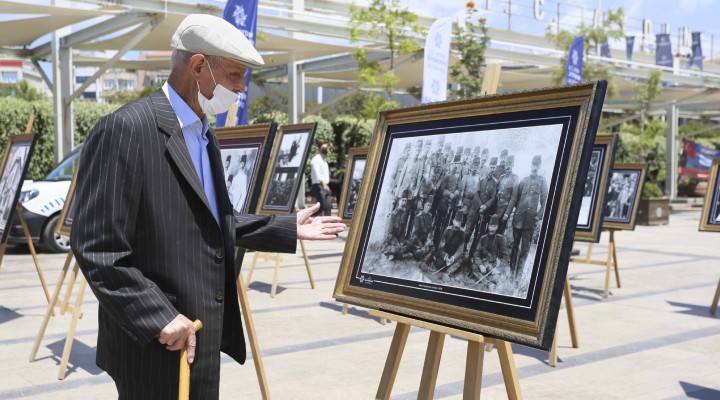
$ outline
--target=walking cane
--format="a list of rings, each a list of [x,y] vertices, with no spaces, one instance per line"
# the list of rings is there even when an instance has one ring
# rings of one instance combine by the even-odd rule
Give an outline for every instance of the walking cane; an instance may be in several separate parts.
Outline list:
[[[187,346],[181,350],[180,358],[179,379],[179,400],[189,400],[190,388],[190,366],[187,360]],[[201,321],[195,319],[194,323],[195,333],[202,329],[202,325]]]

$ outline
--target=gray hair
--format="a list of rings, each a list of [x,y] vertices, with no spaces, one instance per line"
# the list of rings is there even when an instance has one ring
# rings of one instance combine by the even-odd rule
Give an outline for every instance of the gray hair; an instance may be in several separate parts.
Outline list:
[[[183,50],[177,49],[173,49],[171,56],[171,69],[178,67],[187,65],[189,63],[190,59],[195,53]],[[205,55],[206,58],[210,67],[216,67],[219,63],[221,57],[209,55]]]

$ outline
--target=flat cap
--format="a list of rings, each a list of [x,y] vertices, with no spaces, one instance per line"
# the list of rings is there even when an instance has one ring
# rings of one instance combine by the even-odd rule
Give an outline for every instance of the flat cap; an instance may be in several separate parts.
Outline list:
[[[264,62],[261,56],[246,37],[233,25],[221,18],[206,14],[190,14],[180,23],[171,40],[171,48],[187,51],[192,53],[223,57],[234,60],[255,68],[263,66]]]

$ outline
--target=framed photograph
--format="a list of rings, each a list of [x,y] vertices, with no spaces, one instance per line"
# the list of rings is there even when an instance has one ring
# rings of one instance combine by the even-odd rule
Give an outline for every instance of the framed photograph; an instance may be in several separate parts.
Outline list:
[[[218,139],[224,171],[227,190],[236,216],[250,212],[257,207],[260,192],[259,188],[266,170],[276,131],[278,125],[274,123],[234,127],[219,128],[215,130]]]
[[[480,97],[476,99],[426,105],[379,112],[365,172],[334,294],[338,301],[399,314],[547,350],[552,342],[584,186],[606,88],[605,81],[570,86]]]
[[[602,229],[603,218],[602,213],[605,194],[608,189],[610,171],[613,164],[617,141],[615,135],[598,135],[595,139],[588,171],[584,185],[580,211],[575,233],[575,241],[599,242]]]
[[[269,174],[265,174],[259,205],[256,212],[260,214],[279,214],[292,212],[299,190],[304,187],[304,174],[308,155],[312,146],[316,123],[307,123],[305,124],[285,125],[280,127],[279,132],[275,141],[269,163]]]
[[[65,200],[56,229],[57,233],[68,238],[70,237],[76,204],[74,195],[76,188],[77,180],[77,176],[79,168],[79,160],[73,174],[72,180],[67,194]]]
[[[720,168],[720,159],[713,159],[709,177],[708,186],[702,211],[699,229],[701,231],[713,231],[720,232],[720,183],[718,171]]]
[[[348,224],[351,222],[358,200],[360,188],[364,174],[367,161],[368,147],[361,148],[352,148],[349,150],[343,183],[341,193],[340,202],[338,208],[338,215],[342,218],[343,222]]]
[[[605,206],[603,212],[603,228],[622,230],[634,230],[635,226],[639,203],[645,181],[646,169],[646,164],[642,163],[633,163],[625,164],[619,163],[614,164],[610,176],[610,180],[605,197]]]
[[[24,178],[28,168],[35,144],[39,137],[39,134],[22,134],[10,136],[7,143],[7,149],[0,165],[0,243],[5,243],[21,189]]]

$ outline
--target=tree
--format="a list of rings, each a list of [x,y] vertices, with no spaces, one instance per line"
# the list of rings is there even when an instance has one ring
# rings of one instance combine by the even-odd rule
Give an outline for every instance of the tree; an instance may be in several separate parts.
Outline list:
[[[31,102],[42,100],[47,98],[44,94],[33,87],[25,80],[21,80],[15,83],[10,83],[0,84],[0,97],[10,98],[14,98]]]
[[[650,72],[646,81],[644,82],[634,84],[634,89],[639,93],[640,109],[646,113],[649,109],[650,105],[656,96],[662,91],[661,78],[662,74],[661,70],[657,69]]]
[[[608,80],[608,86],[607,93],[609,97],[616,95],[618,90],[613,81],[613,76],[603,63],[593,61],[587,58],[590,48],[595,49],[609,39],[619,39],[624,37],[624,12],[622,8],[615,10],[609,9],[601,25],[593,26],[582,23],[576,27],[574,31],[561,30],[556,33],[553,25],[548,25],[545,36],[550,40],[560,49],[567,50],[575,38],[582,35],[584,39],[584,48],[586,57],[584,57],[582,76],[583,81],[600,80]],[[553,81],[557,84],[565,84],[567,53],[562,58],[559,67],[552,72]]]
[[[353,2],[350,6],[349,32],[351,41],[357,42],[365,38],[380,40],[384,42],[389,50],[390,66],[384,66],[378,61],[369,59],[364,48],[358,48],[354,56],[359,66],[358,79],[361,86],[371,88],[379,88],[383,90],[391,101],[399,79],[394,71],[396,56],[413,53],[419,51],[420,47],[417,42],[417,36],[425,34],[425,28],[418,24],[418,16],[414,13],[400,7],[400,0],[371,0],[370,4],[367,9],[357,6]]]
[[[248,114],[253,117],[258,117],[262,115],[270,115],[276,112],[286,110],[288,109],[288,96],[279,91],[273,91],[271,95],[265,94],[259,96],[253,101],[248,103]]]
[[[458,89],[451,89],[449,92],[449,99],[463,99],[479,95],[482,86],[483,76],[481,69],[485,63],[485,52],[490,39],[487,34],[486,18],[479,18],[476,25],[471,17],[477,12],[474,2],[471,1],[466,4],[466,13],[464,27],[458,29],[455,33],[455,37],[456,47],[460,54],[460,59],[450,67],[450,75],[458,85]]]

